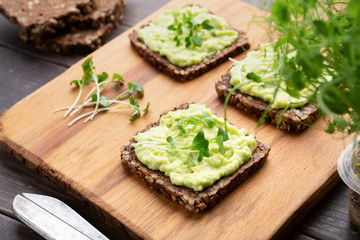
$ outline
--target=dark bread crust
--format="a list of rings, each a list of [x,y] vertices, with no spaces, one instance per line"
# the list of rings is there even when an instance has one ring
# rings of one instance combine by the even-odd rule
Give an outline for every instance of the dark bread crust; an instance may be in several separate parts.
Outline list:
[[[31,45],[38,49],[45,51],[66,53],[69,54],[82,54],[90,52],[95,50],[101,46],[112,32],[115,26],[111,23],[107,23],[109,24],[104,25],[97,29],[80,30],[77,32],[73,32],[64,34],[60,34],[55,36],[46,38],[40,43],[36,43],[30,42]]]
[[[250,44],[246,36],[245,32],[232,28],[237,31],[238,31],[239,35],[238,39],[228,47],[204,60],[201,63],[183,68],[171,63],[166,57],[162,56],[158,53],[151,51],[142,40],[138,39],[137,35],[137,31],[134,30],[129,36],[130,42],[132,46],[138,53],[141,56],[155,66],[158,70],[163,71],[175,78],[182,81],[193,79],[214,68],[224,62],[228,60],[229,57],[233,57],[245,51],[250,48]],[[144,25],[140,27],[142,28],[148,26],[149,24]]]
[[[257,147],[253,153],[251,159],[241,166],[235,172],[228,176],[220,179],[211,186],[199,192],[197,192],[189,188],[182,186],[173,185],[168,177],[159,171],[150,169],[145,165],[140,162],[136,156],[132,143],[137,142],[133,139],[131,139],[130,144],[121,148],[121,157],[122,163],[153,189],[160,193],[164,194],[168,198],[173,201],[177,202],[184,206],[188,210],[194,212],[203,212],[214,206],[216,204],[240,184],[250,175],[258,169],[262,167],[270,151],[270,147],[265,145],[257,140]],[[159,126],[159,121],[149,125],[139,132],[144,132],[155,126]],[[190,104],[184,104],[179,107],[172,110],[187,109]]]
[[[74,32],[79,30],[83,30],[91,28],[92,29],[97,29],[101,27],[105,24],[112,23],[117,26],[123,18],[126,4],[126,0],[94,0],[95,9],[91,12],[85,15],[83,15],[80,21],[75,21],[70,24],[70,31]]]
[[[126,5],[126,0],[94,0],[96,4],[96,9],[92,12],[84,16],[78,21],[72,23],[65,29],[56,34],[39,38],[38,41],[31,41],[30,44],[39,49],[46,51],[81,54],[93,51],[101,46],[119,23],[123,19]]]
[[[72,21],[80,20],[82,15],[91,12],[94,8],[93,0],[77,0],[69,1],[71,0],[59,1],[32,1],[18,0],[16,1],[3,1],[0,5],[0,13],[1,13],[18,27],[20,31],[20,36],[22,40],[26,42],[31,41],[36,41],[42,35],[55,33],[57,29],[62,28]]]
[[[302,107],[289,109],[284,113],[282,119],[280,123],[279,128],[290,132],[298,133],[303,131],[318,118],[319,113],[317,107],[309,103],[308,103]],[[268,107],[269,103],[259,98],[248,95],[237,90],[230,96],[229,104],[236,106],[239,109],[251,115],[255,116],[259,118],[264,114]],[[230,73],[230,68],[226,74],[222,75],[222,79],[215,83],[215,88],[218,95],[223,102],[233,87],[230,83],[231,76]],[[265,121],[275,125],[277,125],[277,121],[283,110],[284,109],[270,109],[266,117]]]

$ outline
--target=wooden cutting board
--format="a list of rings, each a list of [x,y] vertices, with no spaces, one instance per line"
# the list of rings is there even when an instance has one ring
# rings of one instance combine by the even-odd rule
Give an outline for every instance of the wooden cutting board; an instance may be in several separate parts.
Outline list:
[[[215,81],[226,72],[231,63],[227,62],[199,78],[189,82],[178,82],[161,73],[139,57],[131,47],[127,37],[132,28],[92,54],[94,63],[98,72],[121,73],[126,81],[137,82],[144,86],[146,96],[139,103],[144,106],[148,100],[151,104],[150,111],[132,124],[128,119],[131,112],[126,110],[110,112],[99,115],[92,121],[85,124],[80,122],[68,128],[69,118],[63,119],[63,113],[53,113],[54,109],[72,104],[78,92],[69,86],[69,82],[82,76],[81,61],[75,64],[62,74],[38,90],[15,105],[0,117],[0,141],[3,147],[31,168],[46,176],[56,184],[88,205],[110,224],[114,225],[120,230],[129,229],[137,235],[147,239],[266,239],[279,237],[293,226],[337,181],[336,162],[341,151],[351,140],[328,135],[318,129],[324,128],[324,122],[318,121],[313,128],[298,135],[290,134],[267,125],[258,128],[254,127],[257,121],[232,107],[228,108],[228,119],[238,127],[245,127],[262,141],[272,147],[268,160],[264,167],[211,210],[203,214],[195,214],[187,211],[181,206],[168,200],[152,190],[125,169],[120,162],[120,147],[126,144],[133,135],[148,124],[156,121],[161,113],[185,102],[192,102],[205,104],[219,115],[223,116],[223,103],[218,100],[214,87]],[[225,18],[234,26],[245,30],[254,48],[260,43],[269,41],[264,29],[255,24],[249,25],[254,15],[265,17],[266,13],[247,4],[233,0],[216,1],[196,0],[186,1],[174,0],[135,26],[134,30],[166,10],[183,6],[188,3],[196,3],[205,6],[216,14]],[[108,96],[114,96],[118,93],[115,88],[108,91]],[[243,54],[236,58],[241,59]]]

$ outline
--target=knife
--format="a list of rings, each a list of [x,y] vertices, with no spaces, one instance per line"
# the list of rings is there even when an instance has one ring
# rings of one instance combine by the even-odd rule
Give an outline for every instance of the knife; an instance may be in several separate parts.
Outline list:
[[[109,238],[107,238],[71,208],[64,203],[57,199],[52,197],[42,195],[26,193],[22,193],[17,195],[14,199],[12,205],[12,209],[15,215],[23,222],[46,239],[54,239],[58,240],[63,239],[77,239],[81,240],[98,239],[104,240]]]

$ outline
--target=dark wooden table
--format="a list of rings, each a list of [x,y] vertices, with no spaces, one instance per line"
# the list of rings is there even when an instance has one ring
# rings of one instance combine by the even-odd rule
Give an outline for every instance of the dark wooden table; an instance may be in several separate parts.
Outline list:
[[[85,55],[64,55],[37,51],[20,41],[17,28],[0,15],[0,113],[4,112],[14,104],[54,78]],[[28,169],[14,157],[7,153],[0,146],[0,239],[42,239],[39,235],[23,224],[15,217],[11,209],[12,200],[18,194],[24,192],[43,194],[55,197],[63,201],[73,208],[102,232],[111,239],[128,239],[129,237],[108,226],[96,215],[91,212],[76,199],[57,188],[54,184],[38,174]],[[348,189],[345,184],[340,181],[335,188],[319,202],[305,219],[298,219],[299,224],[293,227],[287,238],[292,239],[360,239],[360,233],[356,232],[350,222],[348,215]],[[122,33],[139,21],[149,15],[169,0],[128,0],[126,13],[123,23],[114,31],[109,40]],[[262,0],[253,1],[246,0],[254,5],[261,6]]]

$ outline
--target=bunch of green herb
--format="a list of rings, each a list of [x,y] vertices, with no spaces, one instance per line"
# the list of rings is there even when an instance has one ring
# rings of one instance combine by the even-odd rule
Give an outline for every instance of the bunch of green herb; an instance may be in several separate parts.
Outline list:
[[[101,94],[108,85],[112,83],[116,84],[119,90],[124,83],[123,77],[116,73],[114,73],[112,79],[108,81],[108,74],[104,72],[100,74],[96,74],[94,65],[91,57],[86,59],[82,65],[83,73],[81,80],[74,80],[70,82],[70,85],[75,85],[79,90],[78,94],[74,102],[71,106],[54,110],[59,111],[67,110],[63,117],[71,116],[76,113],[80,114],[84,107],[94,107],[94,110],[85,113],[77,117],[67,125],[70,126],[81,119],[87,117],[84,122],[91,120],[99,113],[105,111],[116,109],[129,108],[133,110],[133,112],[130,117],[130,121],[135,121],[140,115],[140,111],[146,112],[149,107],[149,102],[145,109],[141,109],[138,103],[135,99],[136,96],[143,97],[144,93],[142,86],[136,83],[129,82],[128,85],[129,89],[122,92],[114,98],[110,99],[105,96],[101,96]],[[78,103],[83,93],[84,86],[90,84],[92,81],[96,85],[89,91],[81,104]],[[129,102],[121,101],[126,98],[129,98]],[[114,103],[119,104],[115,106],[110,106]]]
[[[166,29],[177,32],[173,40],[176,42],[176,46],[180,46],[181,43],[180,39],[180,35],[183,35],[184,31],[183,29],[187,28],[188,30],[188,34],[185,38],[185,45],[187,48],[191,46],[192,45],[196,47],[201,47],[202,43],[202,39],[197,34],[199,29],[201,28],[207,30],[211,30],[214,28],[210,23],[208,19],[201,22],[202,23],[197,23],[192,17],[187,15],[184,13],[180,22],[176,16],[174,18],[174,24],[169,25]],[[215,34],[215,32],[212,33]]]
[[[279,52],[279,60],[281,64],[279,75],[279,79],[286,84],[286,92],[295,97],[300,95],[300,90],[309,85],[313,85],[316,90],[310,100],[317,103],[324,114],[331,117],[328,123],[327,132],[331,133],[336,132],[359,133],[360,127],[360,55],[360,1],[356,0],[343,1],[331,0],[277,0],[271,7],[271,16],[266,20],[281,34],[275,46],[275,50]],[[286,55],[294,50],[297,54],[292,58],[286,59]]]
[[[278,74],[279,81],[275,83],[274,99],[277,95],[277,90],[281,88],[293,97],[300,97],[302,89],[310,85],[315,89],[314,94],[307,97],[310,102],[318,104],[323,114],[330,117],[326,131],[330,133],[338,132],[359,133],[360,129],[360,60],[360,1],[356,0],[343,1],[331,0],[276,0],[271,7],[271,16],[265,19],[280,37],[274,46],[274,50],[278,53],[277,58],[280,64],[280,70]],[[249,72],[247,79],[257,81],[261,78]],[[259,121],[259,125],[263,123],[269,108]],[[224,108],[226,120],[226,107],[230,97],[230,93],[225,102]],[[295,55],[289,59],[288,55]]]
[[[188,153],[189,158],[194,165],[197,162],[201,162],[203,159],[203,157],[210,157],[209,146],[210,143],[216,143],[219,147],[219,152],[223,155],[225,154],[226,150],[223,143],[229,139],[228,135],[226,134],[224,129],[219,125],[204,111],[202,117],[193,116],[190,118],[177,118],[175,119],[177,126],[179,130],[177,134],[173,136],[169,136],[166,138],[166,142],[159,139],[155,139],[153,138],[149,139],[149,143],[152,145],[150,146],[160,148],[166,150],[170,152],[184,152]],[[212,128],[216,127],[218,129],[217,136],[211,139],[206,139],[204,131],[200,130],[194,138],[191,145],[186,145],[186,146],[177,144],[178,139],[185,137],[196,130],[197,128],[204,126],[208,128]],[[138,145],[142,145],[145,143],[135,143]],[[195,161],[193,159],[193,158],[197,160]]]

